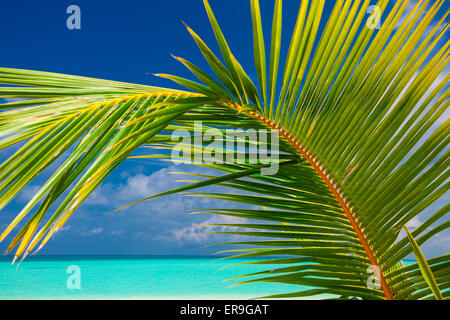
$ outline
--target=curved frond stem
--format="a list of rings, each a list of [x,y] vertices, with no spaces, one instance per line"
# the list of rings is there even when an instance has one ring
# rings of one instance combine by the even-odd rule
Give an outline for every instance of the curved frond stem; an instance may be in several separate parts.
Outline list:
[[[385,296],[389,300],[394,300],[380,266],[365,236],[363,231],[356,220],[352,212],[351,208],[340,193],[329,175],[326,174],[326,171],[320,164],[302,144],[286,130],[258,113],[251,111],[242,111],[253,118],[261,121],[272,129],[275,130],[295,148],[308,162],[311,165],[327,186],[344,212],[355,232],[366,254],[368,259],[373,266],[380,268],[380,272],[378,274],[380,284]],[[233,108],[240,110],[241,107],[238,104],[224,103]]]

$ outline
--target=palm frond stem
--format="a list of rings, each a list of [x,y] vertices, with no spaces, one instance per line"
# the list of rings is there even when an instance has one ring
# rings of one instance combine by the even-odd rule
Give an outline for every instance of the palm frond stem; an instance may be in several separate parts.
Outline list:
[[[275,130],[297,150],[314,169],[330,190],[344,212],[355,232],[370,262],[375,268],[379,268],[380,272],[377,272],[380,285],[387,300],[394,300],[383,274],[383,272],[365,236],[363,231],[356,220],[349,205],[346,202],[343,195],[338,191],[338,187],[333,183],[331,178],[323,167],[303,145],[292,135],[286,130],[275,122],[268,119],[261,114],[251,111],[242,110],[240,106],[237,103],[225,102],[223,104],[235,109],[252,117],[253,118],[263,122],[272,129]]]

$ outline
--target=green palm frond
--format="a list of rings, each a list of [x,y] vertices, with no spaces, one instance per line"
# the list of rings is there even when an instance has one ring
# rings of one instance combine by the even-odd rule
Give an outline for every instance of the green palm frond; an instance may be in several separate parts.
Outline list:
[[[421,273],[434,295],[437,300],[442,300],[442,295],[431,270],[417,243],[409,231],[405,226],[404,228],[405,231],[413,249],[414,255],[416,256],[418,265],[419,265]]]
[[[398,239],[403,226],[443,197],[449,186],[449,120],[439,123],[449,104],[448,74],[438,82],[448,64],[449,50],[447,13],[437,17],[445,1],[418,1],[411,12],[406,11],[409,1],[397,1],[389,11],[387,0],[380,0],[377,5],[385,17],[380,29],[366,27],[365,15],[371,1],[337,1],[324,29],[320,30],[325,1],[302,1],[285,60],[281,60],[282,26],[282,0],[275,0],[270,50],[266,50],[259,0],[250,0],[253,28],[255,65],[258,81],[255,85],[230,48],[207,0],[205,7],[222,56],[218,58],[196,32],[186,26],[212,71],[208,74],[184,58],[176,57],[200,82],[171,75],[160,75],[186,87],[188,92],[35,71],[0,68],[0,97],[27,99],[0,105],[0,149],[24,142],[18,151],[0,165],[0,209],[7,204],[39,174],[66,151],[71,153],[0,236],[1,241],[23,220],[27,221],[11,242],[8,252],[17,247],[16,258],[44,245],[94,189],[122,162],[141,146],[174,151],[179,144],[171,140],[172,133],[180,128],[195,132],[198,121],[202,121],[202,132],[213,128],[229,139],[227,128],[269,129],[279,133],[280,141],[260,144],[269,150],[275,143],[280,157],[267,163],[209,162],[193,163],[225,173],[217,176],[200,175],[188,185],[149,198],[195,189],[213,184],[227,188],[225,192],[187,194],[253,205],[254,209],[205,209],[201,212],[250,219],[244,224],[219,224],[237,229],[223,233],[250,238],[229,244],[246,247],[228,250],[238,257],[261,258],[252,264],[271,264],[271,270],[240,277],[251,277],[239,283],[274,282],[307,286],[311,289],[271,297],[300,297],[332,295],[345,298],[356,297],[367,299],[431,299],[439,291],[444,299],[450,295],[450,254],[428,259],[428,269],[435,279],[432,287],[421,271],[423,263],[404,266],[401,261],[414,250],[407,238]],[[448,203],[429,216],[411,235],[418,246],[449,227],[449,220],[434,226],[450,212]],[[205,154],[210,146],[200,143],[192,147],[192,156]],[[369,285],[368,267],[373,267],[379,285]],[[274,174],[263,174],[260,169],[275,163],[279,170]],[[219,152],[250,155],[251,151],[224,148]],[[51,215],[50,208],[59,199],[64,200]]]

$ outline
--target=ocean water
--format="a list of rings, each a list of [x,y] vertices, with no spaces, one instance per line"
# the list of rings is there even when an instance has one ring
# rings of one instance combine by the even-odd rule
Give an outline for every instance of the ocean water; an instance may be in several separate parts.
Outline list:
[[[145,256],[132,257],[128,256],[39,256],[26,258],[20,265],[11,265],[12,257],[0,257],[0,299],[210,299],[249,299],[274,294],[300,291],[302,287],[293,285],[287,285],[272,283],[258,283],[230,286],[238,280],[224,282],[224,280],[241,275],[270,269],[271,265],[256,265],[236,266],[220,269],[231,264],[252,261],[251,259],[231,259],[219,260],[215,257]]]
[[[11,265],[12,257],[0,257],[0,299],[248,299],[273,294],[299,291],[299,286],[268,283],[257,283],[229,287],[238,281],[223,282],[225,280],[240,275],[269,269],[271,266],[264,265],[232,267],[219,270],[223,267],[236,263],[251,261],[251,259],[230,259],[217,261],[216,257],[147,256],[143,257],[115,256],[39,256],[29,257],[19,265]]]

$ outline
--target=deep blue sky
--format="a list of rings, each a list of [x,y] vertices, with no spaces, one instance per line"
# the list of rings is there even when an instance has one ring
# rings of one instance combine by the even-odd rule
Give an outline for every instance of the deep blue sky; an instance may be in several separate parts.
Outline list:
[[[212,49],[217,52],[217,47],[201,0],[105,1],[80,1],[23,1],[3,1],[0,5],[0,33],[2,44],[0,55],[0,66],[49,71],[160,86],[175,86],[170,82],[147,74],[152,73],[168,73],[183,76],[190,76],[182,66],[170,57],[170,53],[183,57],[202,67],[207,67],[196,46],[180,21],[184,21],[199,34]],[[219,248],[201,248],[204,244],[220,240],[216,238],[201,239],[192,224],[208,221],[213,217],[206,215],[187,215],[184,210],[202,207],[214,207],[214,203],[196,199],[186,199],[178,196],[149,202],[112,215],[112,210],[122,205],[176,185],[172,176],[167,177],[167,165],[162,163],[153,164],[148,161],[129,160],[121,166],[68,222],[67,229],[60,232],[43,250],[42,254],[210,254]],[[249,0],[210,0],[211,5],[233,51],[252,78],[256,78],[253,63],[253,46]],[[1,230],[24,205],[32,192],[46,180],[39,178],[15,201],[6,207],[0,215]],[[285,0],[283,16],[284,36],[291,35],[300,1]],[[81,8],[81,30],[70,30],[66,28],[66,8],[74,3]],[[265,0],[261,3],[266,34],[270,37],[273,1]],[[331,11],[334,1],[327,1],[321,27]],[[4,160],[8,153],[4,151],[0,153],[0,160]],[[1,243],[0,250],[4,251],[7,243]],[[284,52],[289,44],[284,41]]]
[[[1,64],[10,66],[105,78],[115,80],[156,85],[173,85],[169,82],[145,74],[158,72],[186,74],[184,69],[170,57],[169,53],[185,57],[202,66],[203,60],[195,45],[181,22],[184,21],[200,35],[213,49],[217,48],[213,39],[213,35],[201,0],[190,1],[170,0],[136,1],[37,1],[10,1],[1,3],[0,24],[2,40],[4,44],[0,54]],[[218,1],[211,0],[211,4],[233,49],[244,65],[251,65],[253,59],[251,23],[249,1],[236,0]],[[81,30],[70,30],[66,28],[66,8],[71,4],[76,4],[82,9]],[[296,10],[286,10],[284,18],[287,25],[292,26],[296,15]],[[271,23],[272,3],[267,0],[268,7],[263,1],[266,22]],[[297,7],[297,1],[285,1],[285,8]]]

